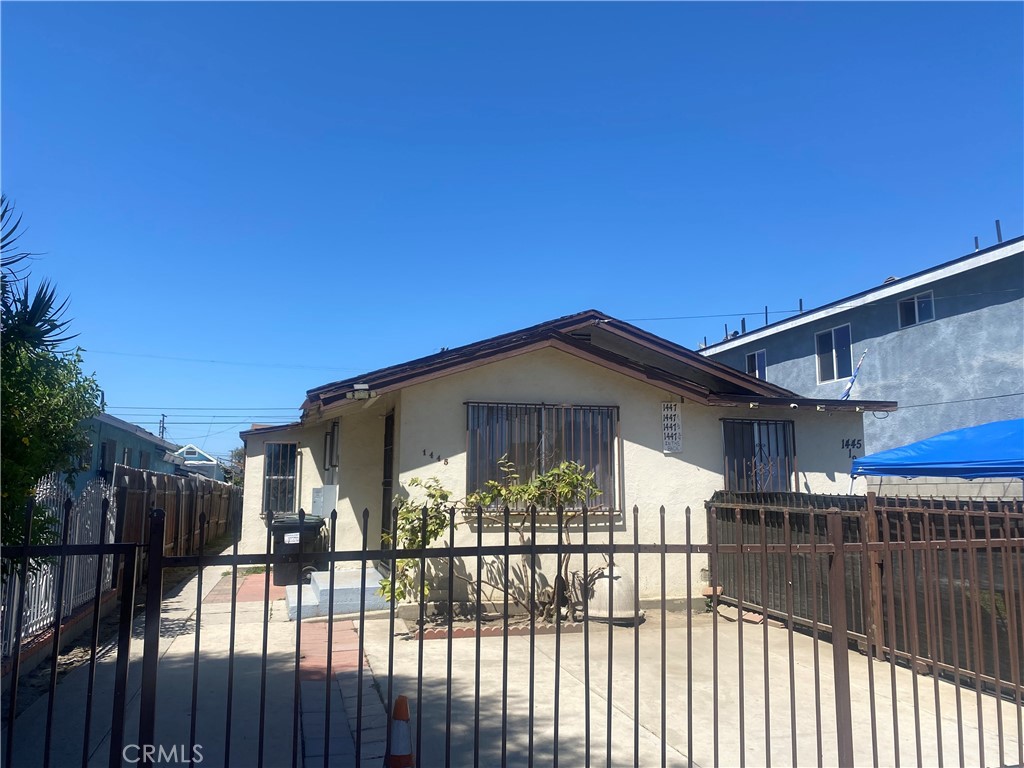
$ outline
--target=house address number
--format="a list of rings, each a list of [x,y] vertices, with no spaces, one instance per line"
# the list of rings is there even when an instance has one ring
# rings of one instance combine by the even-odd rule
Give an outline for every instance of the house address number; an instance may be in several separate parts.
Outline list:
[[[676,453],[682,451],[682,430],[679,403],[671,402],[662,402],[663,441],[663,453]]]
[[[856,438],[846,438],[841,441],[841,448],[847,450],[849,458],[857,458],[853,451],[858,451],[862,449],[863,445],[862,439]]]

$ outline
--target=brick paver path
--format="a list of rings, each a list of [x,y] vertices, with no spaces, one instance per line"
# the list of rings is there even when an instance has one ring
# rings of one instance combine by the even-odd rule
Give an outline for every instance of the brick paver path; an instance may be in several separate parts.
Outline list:
[[[328,686],[328,622],[320,620],[307,620],[302,623],[300,643],[300,688],[302,740],[305,766],[352,766],[356,755],[354,735],[357,725],[360,656],[357,623],[351,620],[335,620],[332,640],[331,681]],[[373,672],[364,653],[362,660],[362,679],[361,766],[379,768],[385,754],[388,718]],[[267,595],[265,573],[239,574],[236,598],[238,603],[262,603]],[[229,574],[222,577],[203,602],[212,603],[231,602],[231,578]],[[285,587],[271,584],[268,598],[272,601],[284,599]],[[330,721],[330,737],[326,739],[328,717]],[[329,759],[323,759],[329,745]]]

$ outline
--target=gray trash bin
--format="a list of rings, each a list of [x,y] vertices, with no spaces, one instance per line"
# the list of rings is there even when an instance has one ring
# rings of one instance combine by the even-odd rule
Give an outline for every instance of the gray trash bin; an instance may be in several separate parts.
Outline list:
[[[270,525],[272,534],[274,554],[295,554],[302,551],[302,570],[306,573],[318,570],[326,570],[328,563],[324,558],[318,556],[328,550],[326,522],[322,517],[307,515],[301,525],[298,514],[274,516]],[[299,563],[279,563],[273,567],[273,583],[279,586],[297,584]]]

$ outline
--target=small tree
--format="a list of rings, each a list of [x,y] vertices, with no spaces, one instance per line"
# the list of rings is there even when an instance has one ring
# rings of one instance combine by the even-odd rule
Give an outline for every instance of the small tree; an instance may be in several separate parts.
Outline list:
[[[506,522],[503,507],[517,510],[513,529],[521,543],[526,543],[530,516],[538,510],[553,512],[571,505],[581,505],[600,494],[593,474],[578,462],[564,461],[526,483],[522,483],[514,464],[503,457],[498,464],[501,480],[488,481],[483,489],[470,494],[464,499],[452,501],[452,493],[435,478],[424,481],[414,478],[409,485],[424,489],[425,499],[415,501],[396,496],[397,523],[395,532],[384,540],[400,550],[429,547],[449,529],[453,517],[461,517],[456,526],[476,519],[502,525]],[[481,583],[505,593],[514,604],[535,614],[540,612],[550,619],[564,606],[583,599],[592,574],[585,574],[579,579],[572,579],[569,554],[561,554],[550,599],[521,599],[506,581],[499,583],[481,578]],[[412,559],[396,559],[393,575],[395,600],[402,601],[415,594],[418,562]],[[565,511],[559,531],[562,545],[572,544],[568,524],[581,513],[577,508]],[[391,579],[381,579],[379,593],[388,598],[391,594]],[[471,579],[456,572],[456,576],[471,584]],[[424,600],[430,590],[424,580]]]
[[[13,207],[5,197],[0,197],[0,253],[0,400],[0,511],[2,515],[2,543],[9,546],[22,542],[25,504],[41,478],[54,471],[67,472],[73,479],[79,455],[89,446],[82,422],[97,412],[100,392],[95,379],[82,373],[80,348],[65,350],[60,348],[74,337],[66,334],[69,320],[64,317],[68,300],[58,303],[55,288],[45,280],[31,293],[25,263],[32,255],[17,248],[21,218],[15,219]],[[56,519],[42,508],[32,518],[32,544],[52,543],[55,539]]]
[[[244,446],[239,446],[234,448],[230,451],[228,463],[228,469],[230,473],[230,482],[237,487],[244,487],[245,450]]]

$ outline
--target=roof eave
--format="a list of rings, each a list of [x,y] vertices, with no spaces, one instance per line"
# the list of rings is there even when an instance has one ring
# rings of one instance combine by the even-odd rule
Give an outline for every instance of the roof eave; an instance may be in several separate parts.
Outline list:
[[[770,408],[787,408],[791,410],[805,409],[819,411],[868,412],[893,412],[899,409],[897,401],[846,400],[794,397],[787,398],[717,395],[712,395],[709,404],[726,407],[745,407],[749,409]]]

